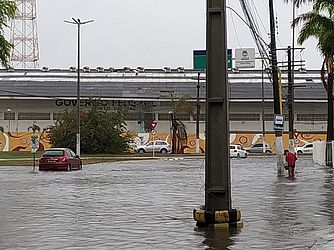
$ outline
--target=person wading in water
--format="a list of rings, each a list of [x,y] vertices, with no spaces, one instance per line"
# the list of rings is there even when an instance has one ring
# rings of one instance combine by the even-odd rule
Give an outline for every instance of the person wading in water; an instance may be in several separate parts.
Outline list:
[[[295,176],[294,171],[295,173],[295,166],[297,159],[296,155],[288,150],[285,150],[284,153],[287,165],[288,165],[288,172],[289,178],[292,178],[292,180]]]

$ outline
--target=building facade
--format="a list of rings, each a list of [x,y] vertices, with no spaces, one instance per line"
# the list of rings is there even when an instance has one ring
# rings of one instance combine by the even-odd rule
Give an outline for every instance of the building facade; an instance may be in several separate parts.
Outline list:
[[[119,109],[127,109],[127,129],[142,135],[150,132],[150,125],[153,120],[158,122],[156,129],[158,133],[169,135],[171,126],[171,113],[186,125],[188,135],[193,135],[196,130],[196,118],[197,87],[199,83],[199,101],[201,108],[199,119],[201,137],[204,138],[205,130],[205,95],[206,91],[205,72],[201,72],[198,78],[198,71],[182,69],[145,69],[141,68],[133,69],[126,68],[120,69],[104,69],[100,67],[96,69],[90,69],[86,67],[82,70],[81,79],[80,105],[83,110],[89,108],[95,100],[98,104],[99,108],[108,112],[112,112]],[[28,132],[28,128],[34,123],[43,129],[53,124],[62,111],[76,108],[77,99],[77,76],[75,68],[64,70],[42,68],[41,70],[28,70],[0,71],[0,124],[6,132],[10,132],[18,134]],[[229,108],[230,130],[232,134],[252,134],[273,133],[273,111],[272,84],[267,72],[259,70],[241,70],[239,71],[229,71],[229,90],[230,104]],[[311,134],[322,134],[326,132],[327,108],[326,92],[322,84],[319,71],[295,71],[294,118],[294,125],[296,133]],[[281,77],[283,112],[287,116],[287,73],[283,71]],[[182,98],[188,107],[187,111],[175,109]],[[287,120],[284,129],[289,129]]]

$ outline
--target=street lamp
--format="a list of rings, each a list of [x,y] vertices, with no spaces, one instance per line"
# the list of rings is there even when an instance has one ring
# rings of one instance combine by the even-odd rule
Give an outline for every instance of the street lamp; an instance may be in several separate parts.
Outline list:
[[[8,131],[10,134],[11,128],[10,129],[11,122],[11,112],[12,112],[11,108],[7,108],[8,116],[8,122],[9,120],[8,125]]]
[[[76,145],[76,153],[79,157],[80,155],[80,31],[81,25],[87,24],[92,22],[95,20],[91,20],[83,22],[79,19],[72,18],[73,21],[67,21],[65,20],[64,22],[78,26],[77,27],[78,36],[77,40],[78,38],[77,59],[77,104],[76,102],[77,108],[77,126]]]

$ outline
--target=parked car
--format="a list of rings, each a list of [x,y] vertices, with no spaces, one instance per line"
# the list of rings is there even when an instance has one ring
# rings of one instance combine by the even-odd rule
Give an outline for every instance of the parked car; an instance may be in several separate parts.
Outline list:
[[[296,153],[301,154],[313,154],[313,143],[308,143],[300,147],[296,147],[295,150]]]
[[[243,158],[247,158],[248,153],[247,155],[246,149],[245,151],[240,145],[235,145],[231,144],[230,147],[230,157]]]
[[[169,153],[171,150],[170,144],[169,144],[165,141],[160,140],[156,140],[154,141],[150,141],[144,145],[137,146],[137,147],[136,151],[139,153],[144,153],[153,152],[153,148],[154,150],[154,152],[159,152],[163,154]]]
[[[249,153],[263,153],[263,143],[256,143],[250,146],[251,147],[246,147],[245,150]],[[272,151],[269,145],[267,144],[265,144],[265,152],[268,153],[272,153]]]
[[[39,170],[42,171],[65,171],[78,170],[82,169],[82,162],[79,156],[76,155],[73,151],[68,148],[51,148],[47,150],[45,150],[45,151],[39,160]]]

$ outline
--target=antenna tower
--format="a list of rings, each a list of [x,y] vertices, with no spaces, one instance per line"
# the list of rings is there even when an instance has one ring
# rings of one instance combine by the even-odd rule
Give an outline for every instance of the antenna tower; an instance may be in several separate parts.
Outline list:
[[[36,0],[13,0],[16,4],[17,8],[16,16],[11,23],[11,41],[13,48],[11,54],[11,66],[14,68],[38,68],[39,50],[37,32],[37,15]]]

